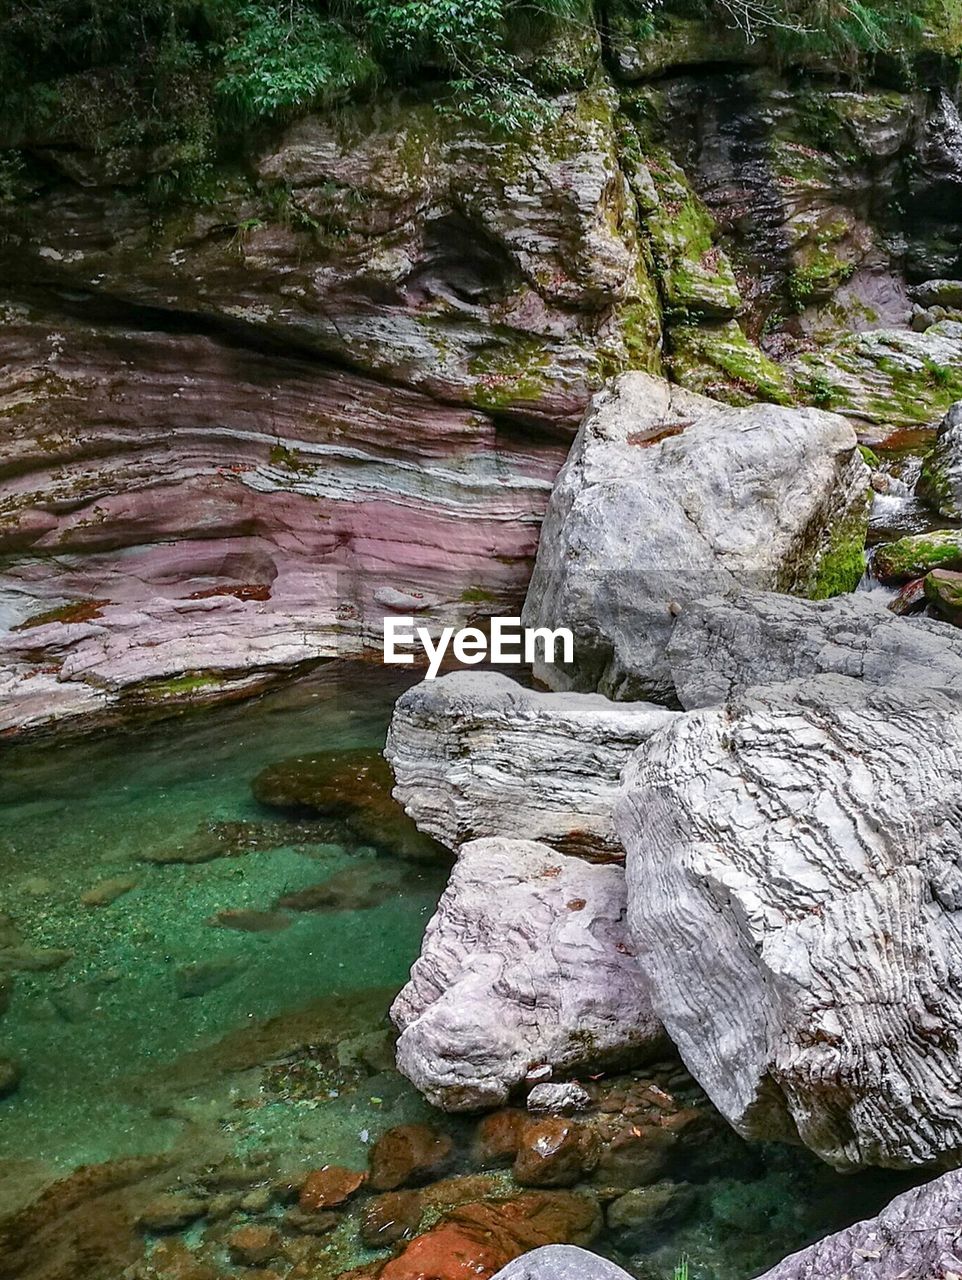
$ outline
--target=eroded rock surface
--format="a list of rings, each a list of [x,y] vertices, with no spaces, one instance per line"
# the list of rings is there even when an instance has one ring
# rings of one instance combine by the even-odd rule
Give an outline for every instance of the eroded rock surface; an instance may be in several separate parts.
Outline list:
[[[906,1280],[917,1277],[945,1277],[962,1272],[962,1174],[954,1171],[895,1198],[876,1218],[860,1222],[791,1256],[763,1275],[759,1280],[831,1280],[851,1274],[863,1280]],[[510,1267],[502,1275],[510,1276]]]
[[[957,1073],[962,1014],[955,996],[962,959],[956,916],[962,897],[958,865],[962,709],[957,699],[937,691],[907,687],[875,688],[834,675],[747,691],[727,705],[690,713],[657,734],[629,766],[615,821],[627,849],[630,929],[659,1014],[689,1068],[724,1115],[746,1138],[796,1138],[840,1170],[870,1165],[905,1167],[956,1161],[962,1148],[962,1101]]]
[[[800,677],[835,673],[863,680],[870,684],[951,689],[962,693],[962,639],[946,624],[925,618],[901,619],[865,592],[821,601],[810,601],[772,593],[750,592],[729,597],[715,596],[690,603],[679,617],[670,639],[668,655],[675,687],[683,707],[692,709],[720,703],[752,686],[793,680]]]
[[[933,450],[926,459],[917,488],[918,494],[928,502],[944,516],[953,519],[962,519],[962,400],[952,407],[940,425]]]
[[[652,1014],[645,985],[626,939],[624,872],[619,867],[593,865],[531,841],[491,838],[464,844],[407,983],[391,1010],[399,1032],[397,1067],[436,1105],[452,1111],[501,1106],[534,1064],[549,1064],[559,1072],[648,1056],[664,1045],[661,1028]]]
[[[615,704],[598,695],[544,693],[528,689],[500,673],[463,671],[417,685],[398,699],[385,751],[396,775],[395,795],[421,829],[454,850],[466,841],[491,835],[542,841],[564,852],[607,860],[624,857],[610,818],[623,768],[633,751],[674,714],[649,704]]]
[[[850,426],[837,415],[765,405],[732,409],[640,373],[623,375],[595,398],[551,496],[524,613],[526,626],[570,626],[576,639],[574,665],[535,663],[536,674],[554,689],[597,690],[614,698],[671,701],[676,696],[665,651],[676,616],[685,602],[711,592],[745,586],[817,594],[853,587],[859,578],[869,476]]]

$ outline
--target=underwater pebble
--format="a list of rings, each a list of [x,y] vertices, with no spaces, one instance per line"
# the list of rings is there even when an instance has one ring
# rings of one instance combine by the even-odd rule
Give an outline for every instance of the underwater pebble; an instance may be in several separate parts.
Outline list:
[[[583,1087],[573,1082],[566,1083],[544,1083],[534,1086],[527,1099],[527,1107],[529,1111],[579,1111],[587,1109],[591,1101],[590,1095]]]
[[[15,1060],[7,1058],[0,1058],[0,1098],[6,1098],[15,1092],[19,1087],[22,1076],[22,1070],[19,1064]]]
[[[81,894],[80,900],[86,907],[98,907],[110,905],[119,898],[139,886],[140,881],[136,876],[108,878],[100,882]]]
[[[156,1197],[145,1206],[137,1220],[139,1226],[144,1230],[157,1232],[181,1229],[204,1215],[206,1211],[206,1200],[184,1193],[165,1193]]]
[[[273,1259],[279,1251],[282,1243],[281,1238],[276,1229],[263,1225],[248,1225],[240,1228],[231,1234],[226,1241],[231,1260],[237,1264],[247,1266],[260,1266]]]

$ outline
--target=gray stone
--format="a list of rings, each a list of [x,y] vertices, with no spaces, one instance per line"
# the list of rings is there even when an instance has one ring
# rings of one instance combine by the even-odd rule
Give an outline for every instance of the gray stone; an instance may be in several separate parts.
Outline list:
[[[688,1067],[725,1117],[747,1138],[799,1140],[838,1169],[943,1165],[962,1156],[962,1106],[957,1047],[962,1030],[958,985],[962,966],[960,842],[962,838],[962,703],[952,695],[916,687],[875,687],[837,675],[746,691],[726,705],[688,713],[655,736],[628,766],[615,821],[627,849],[630,929],[658,1014]]]
[[[922,472],[916,489],[916,493],[948,519],[962,519],[962,400],[949,409],[939,428],[934,446],[924,463]]]
[[[937,279],[928,281],[914,288],[912,293],[919,305],[924,308],[939,307],[952,309],[962,307],[962,281],[954,280]]]
[[[760,1280],[836,1280],[848,1276],[862,1280],[920,1280],[924,1277],[950,1277],[962,1274],[962,1173],[954,1171],[896,1197],[876,1218],[860,1222],[791,1256],[766,1273]]]
[[[615,704],[598,695],[546,693],[528,689],[500,673],[461,671],[415,686],[402,695],[395,708],[385,753],[397,778],[394,794],[420,828],[454,850],[468,839],[499,835],[543,841],[567,853],[622,861],[624,855],[612,825],[611,813],[623,768],[633,751],[671,718],[673,713],[647,704]]]
[[[551,496],[524,611],[526,626],[570,626],[576,639],[573,665],[534,663],[537,676],[554,689],[596,690],[618,699],[672,701],[675,693],[665,650],[675,618],[684,601],[750,584],[758,588],[808,592],[839,528],[862,519],[870,478],[851,427],[841,417],[817,410],[758,405],[738,410],[643,374],[633,372],[615,380],[593,402]]]
[[[511,1262],[494,1276],[492,1280],[631,1280],[630,1274],[610,1262],[575,1246],[551,1245],[533,1251]]]
[[[392,1017],[401,1032],[397,1048],[397,1066],[435,1105],[453,1112],[502,1105],[534,1064],[545,1063],[565,1072],[644,1059],[664,1048],[663,1030],[652,1015],[645,982],[625,938],[625,876],[621,867],[594,865],[534,842],[493,838],[464,844],[407,983],[392,1007]]]
[[[879,685],[900,684],[962,691],[962,635],[945,623],[927,619],[902,619],[865,592],[817,602],[770,593],[748,593],[734,597],[713,596],[690,604],[678,619],[668,647],[669,664],[680,702],[687,709],[711,706],[751,686],[792,680],[798,677],[836,673]]]
[[[534,1086],[528,1095],[526,1104],[529,1111],[536,1112],[560,1112],[585,1110],[590,1104],[591,1098],[587,1091],[575,1082],[550,1083],[546,1082]]]

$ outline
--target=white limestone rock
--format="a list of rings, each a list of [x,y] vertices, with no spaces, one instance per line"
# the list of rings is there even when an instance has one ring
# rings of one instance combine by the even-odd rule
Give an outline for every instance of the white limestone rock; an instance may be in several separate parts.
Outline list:
[[[494,1276],[492,1280],[631,1280],[629,1273],[607,1260],[575,1246],[559,1245],[550,1245],[532,1251],[511,1262]]]
[[[675,615],[686,600],[745,587],[804,593],[816,588],[819,568],[854,544],[854,579],[859,576],[858,529],[866,514],[869,473],[858,452],[854,430],[843,418],[819,410],[760,405],[731,408],[640,372],[619,376],[594,399],[552,493],[524,611],[526,626],[571,626],[575,636],[575,660],[571,666],[536,664],[536,675],[554,689],[594,690],[625,700],[673,701],[674,691],[665,652]]]
[[[401,1032],[397,1048],[397,1066],[434,1105],[449,1111],[467,1111],[502,1105],[534,1064],[549,1063],[556,1072],[643,1060],[665,1048],[662,1029],[651,1011],[646,985],[626,940],[626,893],[624,869],[567,857],[541,843],[495,838],[465,843],[406,985],[392,1007],[392,1017]]]
[[[838,1169],[947,1164],[962,1157],[962,1083],[958,1068],[962,1032],[962,869],[962,702],[940,691],[894,686],[879,688],[838,676],[823,676],[738,694],[728,705],[690,712],[656,735],[628,766],[615,818],[628,855],[629,922],[656,1011],[693,1074],[732,1125],[747,1138],[796,1138]]]
[[[528,689],[498,672],[458,671],[434,681],[425,681],[404,693],[395,708],[385,753],[392,766],[397,783],[394,794],[420,828],[454,850],[467,840],[498,835],[543,841],[564,852],[605,860],[624,860],[623,851],[613,828],[611,814],[623,768],[633,751],[676,714],[648,704],[615,704],[598,695],[544,693]]]
[[[924,1280],[962,1275],[962,1173],[954,1171],[897,1197],[875,1218],[860,1222],[787,1258],[764,1275],[760,1280],[836,1280],[848,1276],[862,1280]],[[542,1280],[555,1280],[549,1271]]]
[[[753,685],[777,683],[805,676],[835,673],[861,679],[871,684],[944,688],[962,692],[962,634],[949,624],[925,618],[900,618],[867,593],[851,594],[817,602],[773,593],[750,592],[733,597],[715,596],[690,603],[679,617],[668,644],[668,659],[678,698],[686,709],[713,705]]]

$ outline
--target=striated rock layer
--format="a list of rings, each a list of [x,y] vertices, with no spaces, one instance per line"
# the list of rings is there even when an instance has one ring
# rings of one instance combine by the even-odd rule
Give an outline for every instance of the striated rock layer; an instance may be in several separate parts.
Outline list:
[[[652,1013],[645,983],[626,939],[626,895],[624,871],[619,867],[594,865],[531,841],[491,838],[464,844],[407,984],[395,1001],[391,1016],[401,1032],[397,1047],[397,1067],[436,1105],[450,1111],[468,1111],[503,1104],[532,1067],[546,1064],[563,1072],[643,1059],[664,1048],[663,1030]]]
[[[860,1222],[791,1256],[763,1275],[759,1280],[832,1280],[851,1275],[863,1280],[918,1280],[962,1274],[962,1173],[952,1172],[895,1198],[876,1218]],[[511,1268],[502,1273],[507,1278]],[[550,1271],[545,1280],[552,1280]]]
[[[687,710],[721,703],[751,686],[788,681],[804,676],[834,673],[864,680],[871,684],[939,688],[962,692],[962,637],[945,623],[925,618],[899,618],[866,592],[816,602],[772,593],[748,592],[730,597],[714,596],[688,604],[677,621],[667,650],[678,699]]]
[[[544,693],[531,690],[496,672],[463,672],[417,685],[398,699],[385,749],[396,779],[395,795],[421,829],[454,850],[468,840],[494,835],[542,841],[566,853],[623,862],[624,854],[610,818],[623,768],[632,753],[675,714],[647,704],[614,704],[597,695]]]
[[[595,398],[552,492],[524,613],[527,626],[569,626],[576,640],[572,666],[536,664],[536,674],[555,689],[598,690],[612,697],[672,701],[676,695],[665,651],[675,618],[684,602],[713,591],[728,591],[745,585],[819,595],[854,587],[861,573],[869,474],[857,450],[854,432],[841,417],[819,411],[764,405],[733,409],[640,373],[624,374]]]
[[[962,960],[958,918],[962,889],[959,868],[962,706],[940,691],[894,686],[875,688],[842,677],[823,676],[738,694],[728,705],[689,713],[658,733],[628,767],[615,821],[628,853],[629,924],[658,1014],[689,1068],[724,1115],[746,1138],[797,1138],[837,1169],[949,1164],[962,1154],[962,1108],[958,1064],[962,1017],[957,996]]]

